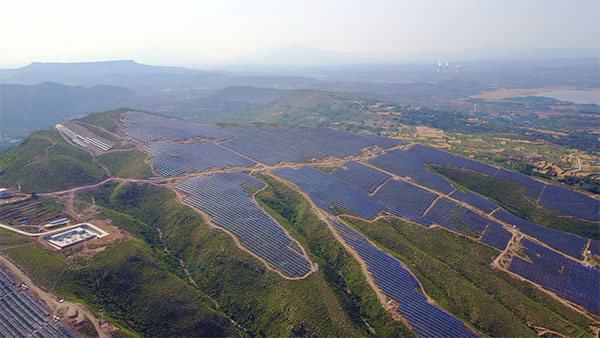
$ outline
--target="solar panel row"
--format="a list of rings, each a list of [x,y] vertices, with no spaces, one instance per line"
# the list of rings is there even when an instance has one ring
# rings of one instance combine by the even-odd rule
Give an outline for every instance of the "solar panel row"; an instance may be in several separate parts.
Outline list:
[[[332,172],[331,175],[353,184],[360,186],[370,192],[374,191],[378,186],[391,177],[390,175],[378,170],[353,161],[349,161]]]
[[[528,256],[529,261],[523,259],[517,256],[514,257],[509,267],[509,271],[513,272],[540,285],[561,297],[582,306],[595,315],[600,315],[600,270],[586,267],[553,251],[526,239],[520,243],[524,246],[523,253]]]
[[[567,189],[549,184],[547,184],[539,200],[540,205],[546,208],[557,211],[563,214],[570,215],[581,218],[595,221],[600,220],[600,201],[597,200],[580,193]]]
[[[140,149],[154,156],[148,161],[155,166],[158,173],[164,176],[176,176],[186,172],[201,172],[209,168],[215,167],[222,169],[231,166],[241,166],[246,167],[251,166],[256,163],[250,160],[216,144],[211,142],[191,143],[185,143],[181,144],[165,142],[159,142],[144,146]]]
[[[456,190],[458,191],[453,192],[450,196],[460,201],[464,202],[473,206],[487,213],[491,212],[499,207],[497,204],[491,201],[480,195],[476,194],[472,192],[463,192]]]
[[[218,141],[233,137],[218,126],[210,124],[200,124],[188,122],[174,118],[170,118],[134,111],[130,111],[123,114],[120,121],[123,125],[123,133],[142,142],[153,141],[164,138],[174,141],[178,141],[196,137],[200,137],[213,139]]]
[[[417,215],[422,215],[436,198],[436,195],[424,189],[404,181],[389,180],[372,196],[396,208],[407,210]]]
[[[523,185],[525,188],[524,195],[528,197],[532,198],[536,200],[538,199],[544,187],[544,183],[531,178],[524,175],[503,169],[501,169],[497,172],[496,177],[504,178],[519,184]]]
[[[388,148],[405,142],[370,134],[356,134],[330,129],[320,129],[306,130],[298,128],[282,127],[275,127],[268,125],[245,125],[221,127],[214,125],[190,123],[185,121],[137,112],[128,112],[122,115],[121,121],[124,126],[124,133],[143,142],[152,141],[164,138],[174,141],[184,140],[194,137],[201,137],[221,141],[222,145],[254,159],[260,162],[272,165],[281,162],[305,162],[313,158],[320,159],[329,155],[341,158],[347,155],[358,155],[362,153],[361,149],[370,146],[378,146],[382,148]]]
[[[415,290],[418,284],[415,278],[400,263],[397,259],[377,249],[369,244],[364,236],[334,221],[332,222],[342,239],[355,250],[368,266],[368,270],[371,274],[378,288],[387,296],[393,299],[399,304],[397,309],[420,337],[477,337],[477,335],[467,329],[463,322],[426,301],[425,296]]]
[[[309,261],[299,254],[300,250],[294,245],[292,241],[279,226],[256,205],[249,199],[248,191],[243,188],[244,184],[257,188],[263,187],[264,183],[241,172],[231,174],[219,174],[212,176],[199,176],[184,182],[176,187],[181,190],[191,195],[183,201],[211,215],[213,222],[230,231],[241,239],[242,245],[252,252],[264,259],[289,276],[296,277],[306,275],[310,270]]]
[[[493,213],[493,216],[507,223],[514,225],[522,232],[533,237],[555,249],[576,258],[582,258],[582,252],[584,247],[587,243],[587,239],[576,235],[567,233],[557,230],[541,226],[509,213],[503,210],[499,210]]]
[[[333,214],[332,208],[336,206],[364,218],[370,219],[383,210],[426,226],[432,224],[421,217],[419,213],[406,207],[413,207],[420,210],[422,206],[412,203],[410,196],[406,195],[402,198],[391,199],[394,193],[402,193],[401,189],[390,181],[385,183],[374,196],[369,196],[367,189],[340,179],[334,176],[308,166],[303,166],[298,169],[284,168],[279,168],[272,171],[276,175],[294,183],[307,193],[319,208]],[[432,194],[422,189],[406,183],[406,186],[402,185],[406,192],[417,192],[412,188],[422,190],[418,192],[423,194],[423,198],[435,198]],[[384,189],[381,195],[384,199],[390,196],[390,200],[385,200],[376,196]]]
[[[50,313],[45,309],[29,295],[24,292],[19,293],[13,287],[14,283],[2,269],[0,269],[0,333],[7,337],[52,337],[56,338],[63,337],[75,337],[71,331],[61,323],[57,327],[48,317]]]
[[[546,208],[568,215],[594,221],[600,220],[600,202],[583,194],[557,186],[546,184],[524,175],[503,169],[499,169],[489,165],[461,156],[454,155],[443,151],[419,144],[415,145],[406,151],[398,150],[390,151],[368,162],[392,173],[402,176],[411,176],[417,183],[448,194],[449,185],[442,177],[438,178],[424,171],[426,162],[431,162],[439,164],[445,164],[468,169],[490,176],[507,179],[521,185],[525,188],[523,195],[538,200],[539,204]]]
[[[495,222],[491,222],[488,226],[482,237],[481,236],[480,241],[495,247],[500,250],[504,250],[512,236],[510,232],[503,228],[501,224]]]
[[[487,224],[492,221],[464,207],[458,205],[440,197],[427,212],[424,217],[446,228],[466,234],[476,238],[479,237],[484,230]]]

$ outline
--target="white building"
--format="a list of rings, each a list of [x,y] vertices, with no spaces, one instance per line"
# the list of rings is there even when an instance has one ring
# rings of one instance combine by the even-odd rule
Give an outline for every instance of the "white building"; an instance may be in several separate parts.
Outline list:
[[[5,198],[9,198],[11,195],[10,191],[4,188],[0,188],[0,199]]]

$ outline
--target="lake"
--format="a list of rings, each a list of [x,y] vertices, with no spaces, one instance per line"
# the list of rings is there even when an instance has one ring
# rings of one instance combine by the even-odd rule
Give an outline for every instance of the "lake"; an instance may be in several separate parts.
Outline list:
[[[600,89],[594,89],[590,90],[559,90],[539,93],[534,96],[540,96],[547,97],[562,101],[567,101],[580,104],[587,104],[592,103],[600,105]]]

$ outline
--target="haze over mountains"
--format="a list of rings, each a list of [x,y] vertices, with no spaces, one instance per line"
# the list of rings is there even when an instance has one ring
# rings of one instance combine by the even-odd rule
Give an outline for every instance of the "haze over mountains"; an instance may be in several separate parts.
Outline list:
[[[423,104],[455,109],[456,99],[467,98],[475,94],[500,88],[534,88],[559,86],[596,87],[600,70],[595,58],[530,60],[526,61],[476,61],[457,63],[451,59],[448,68],[444,64],[438,72],[437,61],[418,64],[368,64],[360,63],[361,57],[296,46],[252,56],[255,63],[232,67],[228,70],[206,70],[148,65],[129,60],[68,63],[47,63],[35,62],[20,68],[0,70],[0,111],[2,115],[2,142],[12,142],[23,137],[33,130],[47,127],[71,117],[96,111],[125,107],[132,107],[194,119],[208,119],[212,121],[226,113],[238,120],[244,114],[257,117],[269,113],[284,111],[290,112],[298,106],[305,115],[309,110],[340,109],[339,92],[346,98],[371,99],[407,104]],[[588,51],[566,51],[553,53],[546,52],[548,56],[589,55]],[[540,50],[521,50],[522,54],[540,56]],[[309,66],[316,62],[337,64],[328,66]],[[294,63],[295,67],[286,66],[287,62]]]

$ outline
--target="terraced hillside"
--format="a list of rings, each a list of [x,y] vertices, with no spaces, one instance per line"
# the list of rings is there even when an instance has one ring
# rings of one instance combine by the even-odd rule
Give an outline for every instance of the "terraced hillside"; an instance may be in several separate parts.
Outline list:
[[[88,154],[86,165],[98,167],[105,175],[51,189],[41,181],[22,188],[26,191],[48,191],[43,197],[64,200],[73,219],[94,218],[89,221],[115,226],[127,232],[124,242],[137,241],[162,255],[168,264],[162,266],[214,304],[208,307],[235,323],[236,328],[248,335],[365,336],[533,336],[550,333],[566,336],[592,336],[600,328],[600,257],[594,245],[599,238],[600,203],[597,198],[430,147],[371,134],[354,134],[329,128],[313,129],[263,124],[243,125],[198,124],[136,111],[117,111],[87,118],[86,137],[95,130],[119,148],[88,147],[63,130],[59,141],[68,152]],[[129,324],[122,316],[137,306],[137,302],[120,302],[118,294],[105,289],[115,281],[104,275],[100,288],[113,296],[107,306],[86,287],[65,294],[97,311],[107,307],[113,310],[107,314],[121,330],[143,335],[162,332],[144,316]],[[29,165],[15,153],[0,154],[0,169],[16,173],[16,165]],[[81,277],[75,272],[56,290],[66,290]],[[12,186],[28,177],[8,176],[4,184]],[[142,248],[132,254],[154,255]],[[503,197],[501,183],[511,190]],[[549,220],[560,216],[561,224]],[[26,151],[39,152],[36,146]]]

